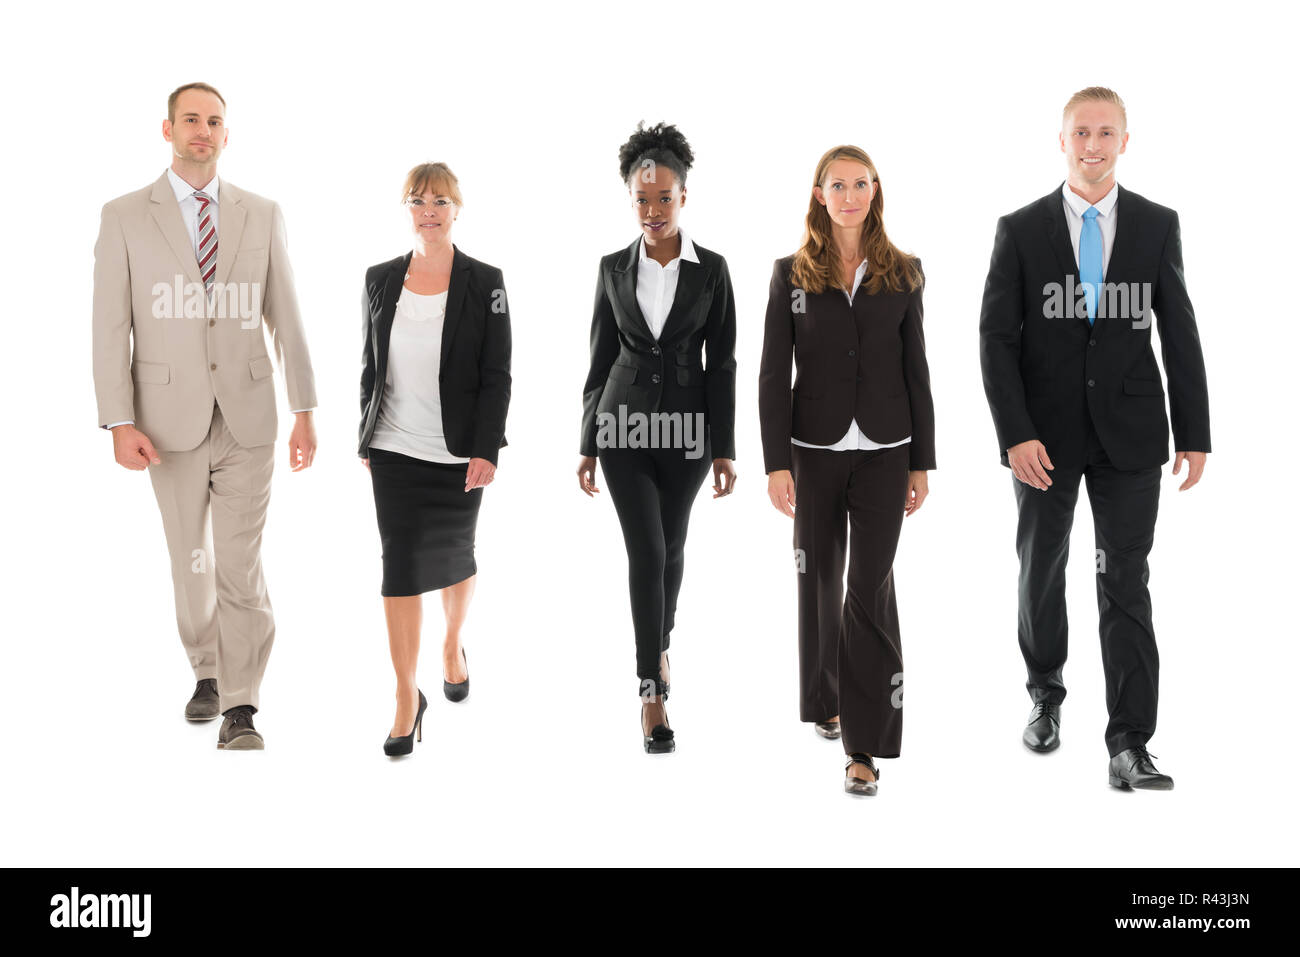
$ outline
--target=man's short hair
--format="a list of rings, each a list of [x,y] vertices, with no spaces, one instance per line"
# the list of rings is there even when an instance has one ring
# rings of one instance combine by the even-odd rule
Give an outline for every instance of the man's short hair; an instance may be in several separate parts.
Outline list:
[[[1125,132],[1127,127],[1127,119],[1125,107],[1122,99],[1116,92],[1106,87],[1095,86],[1083,89],[1075,93],[1064,106],[1062,122],[1064,124],[1074,108],[1083,102],[1106,102],[1117,106],[1121,115],[1121,119]]]
[[[205,91],[215,95],[221,102],[224,109],[226,106],[226,102],[217,89],[209,84],[201,82],[192,82],[179,87],[170,94],[167,103],[167,114],[169,122],[174,124],[176,103],[181,93],[194,89]]]

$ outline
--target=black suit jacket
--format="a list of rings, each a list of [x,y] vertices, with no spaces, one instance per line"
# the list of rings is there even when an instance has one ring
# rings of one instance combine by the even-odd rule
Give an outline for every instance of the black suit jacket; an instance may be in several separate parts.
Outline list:
[[[830,445],[843,438],[854,418],[865,435],[877,443],[897,442],[910,436],[909,470],[936,469],[934,409],[923,335],[922,291],[869,294],[860,286],[850,304],[841,288],[828,288],[818,295],[795,289],[791,277],[794,256],[776,260],[769,289],[759,383],[760,420],[766,472],[791,469],[791,438],[817,445]],[[790,377],[792,357],[797,371],[792,394]]]
[[[441,345],[440,368],[428,372],[438,377],[445,441],[450,452],[456,456],[484,458],[496,465],[499,448],[507,444],[504,431],[511,390],[511,334],[502,271],[466,255],[453,245],[454,252]],[[358,455],[368,458],[368,447],[375,428],[385,388],[389,344],[395,311],[412,254],[407,254],[367,269],[363,302],[363,350],[360,392],[361,416]]]
[[[682,259],[674,300],[658,340],[653,337],[636,300],[640,237],[627,248],[601,258],[590,337],[590,370],[584,387],[580,455],[596,456],[599,413],[618,414],[619,405],[625,405],[628,413],[675,412],[704,413],[713,458],[734,459],[735,361],[736,316],[730,276],[723,257],[694,243],[699,264]]]
[[[1095,324],[1090,327],[1085,312],[1070,310],[1062,317],[1048,300],[1058,288],[1071,289],[1078,282],[1078,268],[1066,221],[1061,188],[999,220],[980,320],[981,360],[985,390],[993,416],[1004,465],[1008,464],[1007,448],[1031,439],[1041,440],[1054,464],[1080,467],[1084,464],[1089,416],[1109,459],[1118,469],[1133,470],[1158,466],[1169,460],[1169,427],[1160,372],[1151,344],[1151,309],[1159,327],[1176,451],[1211,451],[1206,373],[1193,310],[1184,281],[1178,214],[1120,186],[1116,207],[1116,232],[1104,282],[1129,293],[1127,314],[1123,297],[1100,296]]]

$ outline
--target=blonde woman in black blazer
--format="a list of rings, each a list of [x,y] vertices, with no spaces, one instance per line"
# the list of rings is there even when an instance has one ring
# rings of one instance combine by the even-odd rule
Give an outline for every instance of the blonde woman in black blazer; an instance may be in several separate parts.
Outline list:
[[[627,553],[645,751],[656,754],[676,750],[664,704],[669,692],[668,649],[684,567],[684,549],[691,507],[711,466],[714,476],[714,499],[731,494],[734,487],[735,308],[727,265],[721,256],[694,243],[678,227],[678,215],[686,201],[685,178],[694,154],[676,127],[660,124],[650,129],[639,128],[620,150],[620,174],[628,188],[642,233],[635,242],[601,260],[590,339],[590,369],[584,388],[578,480],[584,494],[596,494],[595,475],[598,456],[623,530]],[[638,418],[667,427],[656,433],[668,443],[649,448],[634,432]]]
[[[892,565],[903,518],[919,509],[928,492],[927,471],[934,468],[934,415],[922,329],[922,273],[919,260],[901,253],[888,239],[883,226],[883,196],[875,167],[865,152],[850,145],[829,150],[817,165],[802,247],[775,264],[767,307],[759,391],[762,440],[771,502],[793,520],[798,577],[801,720],[813,722],[824,737],[841,738],[847,756],[845,791],[874,795],[879,774],[873,758],[899,756],[901,746],[903,669]],[[791,391],[791,360],[798,372]],[[847,550],[847,598],[843,585]]]

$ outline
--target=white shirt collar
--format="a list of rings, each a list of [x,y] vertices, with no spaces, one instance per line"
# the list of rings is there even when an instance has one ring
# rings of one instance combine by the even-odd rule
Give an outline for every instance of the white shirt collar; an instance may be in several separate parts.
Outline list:
[[[195,192],[195,188],[178,176],[172,168],[168,166],[167,171],[168,178],[178,203],[191,196]],[[219,180],[215,173],[210,182],[201,189],[215,201],[219,203]]]
[[[700,262],[698,258],[693,244],[685,232],[679,227],[678,231],[681,241],[681,248],[678,257],[669,262],[665,269],[675,269],[680,261],[684,260],[698,264]],[[638,262],[643,263],[649,260],[646,250],[645,234],[640,237]]]
[[[1117,181],[1113,183],[1112,187],[1102,199],[1095,203],[1091,204],[1072,190],[1067,181],[1063,186],[1063,194],[1066,202],[1074,213],[1081,217],[1090,206],[1096,206],[1100,216],[1105,217],[1110,215],[1116,203],[1118,196],[1118,185]]]

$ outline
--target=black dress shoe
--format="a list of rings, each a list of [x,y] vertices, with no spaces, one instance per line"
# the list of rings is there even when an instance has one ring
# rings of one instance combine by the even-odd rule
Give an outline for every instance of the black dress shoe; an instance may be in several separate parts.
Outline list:
[[[217,748],[224,750],[264,750],[264,740],[254,727],[252,719],[254,711],[251,706],[244,705],[235,707],[227,711],[218,738]]]
[[[212,720],[220,715],[219,696],[216,680],[212,678],[198,680],[194,693],[185,708],[184,714],[186,719],[193,722],[202,722]]]
[[[1109,782],[1111,786],[1121,789],[1173,790],[1174,783],[1171,777],[1158,771],[1153,764],[1154,755],[1151,755],[1143,744],[1123,751],[1109,760]]]
[[[1024,745],[1034,751],[1044,753],[1055,750],[1059,745],[1060,705],[1041,702],[1035,704],[1022,737]]]
[[[469,691],[469,680],[467,670],[467,659],[463,646],[462,648],[462,659],[465,664],[466,670],[466,677],[464,681],[456,683],[451,683],[444,680],[443,687],[445,697],[450,701],[455,702],[460,702],[467,698]]]
[[[419,696],[419,704],[417,714],[410,733],[401,737],[388,736],[384,744],[384,751],[387,756],[398,756],[412,754],[415,740],[422,741],[422,718],[427,706],[427,701],[422,692],[417,689]]]
[[[846,766],[844,789],[847,793],[868,796],[876,795],[878,788],[879,772],[872,759],[869,755],[858,753],[849,754],[849,760]],[[856,764],[863,765],[871,771],[874,779],[869,781],[847,773]]]

